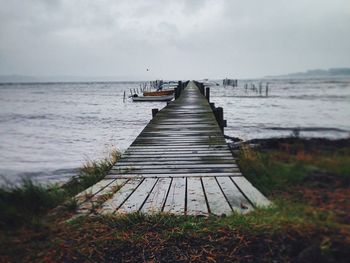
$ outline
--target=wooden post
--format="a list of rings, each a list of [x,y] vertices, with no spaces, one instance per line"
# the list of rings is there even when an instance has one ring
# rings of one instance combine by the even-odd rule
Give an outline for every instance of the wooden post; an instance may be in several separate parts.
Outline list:
[[[182,81],[178,81],[177,94],[178,92],[177,97],[179,97],[183,88],[183,86]]]
[[[269,87],[267,86],[269,86],[267,82],[266,87],[265,94],[266,98],[268,95],[268,91]]]
[[[177,86],[178,88],[182,88],[183,86],[183,85],[182,81],[178,81],[178,85]]]
[[[124,90],[123,97],[123,102],[125,102],[126,94],[126,92]]]
[[[262,90],[262,82],[259,82],[259,93],[261,96]]]
[[[210,106],[213,112],[214,112],[215,107],[215,103],[209,103]]]
[[[205,91],[205,95],[208,102],[210,102],[210,88],[208,87],[206,87]]]
[[[223,109],[222,107],[218,107],[217,109],[216,107],[217,119],[218,123],[222,132],[224,131],[224,124],[223,113]]]
[[[199,83],[199,86],[198,87],[200,92],[204,97],[204,84],[203,83]]]
[[[159,109],[155,108],[153,109],[152,110],[152,118],[154,118],[158,112],[158,110]]]
[[[175,101],[178,97],[178,89],[180,88],[174,88]]]

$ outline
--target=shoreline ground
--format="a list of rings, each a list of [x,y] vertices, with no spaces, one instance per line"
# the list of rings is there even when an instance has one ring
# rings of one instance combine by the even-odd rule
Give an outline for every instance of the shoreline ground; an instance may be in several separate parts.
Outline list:
[[[3,203],[6,196],[3,188],[0,192],[2,211],[0,219],[0,262],[71,262],[136,262],[140,261],[159,262],[235,262],[272,262],[346,262],[350,254],[350,200],[350,139],[335,140],[321,139],[303,139],[291,137],[274,139],[253,140],[234,148],[234,154],[245,177],[274,202],[274,206],[267,209],[258,209],[250,214],[203,218],[197,217],[178,217],[166,215],[158,215],[150,216],[135,214],[117,218],[112,216],[82,217],[68,223],[65,221],[74,214],[75,204],[69,195],[60,199],[61,209],[58,213],[38,198],[37,209],[30,214],[16,214],[16,210],[24,200],[19,196],[17,202]],[[99,165],[90,165],[90,172],[100,171],[100,177],[107,172],[106,166],[102,170]],[[43,192],[52,190],[42,188]],[[11,221],[10,215],[15,216]]]

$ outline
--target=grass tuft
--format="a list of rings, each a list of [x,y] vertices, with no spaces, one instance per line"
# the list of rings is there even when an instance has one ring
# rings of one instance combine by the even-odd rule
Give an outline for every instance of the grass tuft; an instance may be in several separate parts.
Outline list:
[[[96,183],[105,177],[108,172],[116,162],[120,159],[121,155],[120,151],[116,149],[113,149],[109,156],[103,159],[98,161],[93,161],[89,160],[78,170],[78,175],[74,177],[62,187],[72,196],[77,194]]]
[[[33,183],[31,180],[23,179],[22,183],[18,186],[12,187],[4,187],[0,189],[0,226],[12,226],[29,223],[42,215],[48,210],[56,206],[61,203],[66,199],[67,195],[65,191],[56,185],[49,186],[45,186]]]
[[[116,162],[120,159],[121,153],[117,150],[113,150],[109,157],[99,161],[89,161],[80,169],[78,175],[62,186],[55,185],[44,185],[35,183],[29,179],[23,179],[19,185],[13,186],[7,186],[0,188],[0,227],[8,228],[15,227],[22,225],[30,225],[40,221],[42,216],[46,214],[51,209],[63,203],[66,211],[74,211],[77,206],[77,202],[73,197],[78,193],[89,187],[102,179]]]

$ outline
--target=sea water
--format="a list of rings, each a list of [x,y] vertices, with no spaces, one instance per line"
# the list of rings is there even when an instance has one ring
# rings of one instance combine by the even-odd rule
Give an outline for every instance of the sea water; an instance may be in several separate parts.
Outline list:
[[[140,88],[140,82],[111,82],[109,83],[42,83],[20,84],[0,84],[0,183],[17,182],[21,177],[30,178],[44,183],[51,182],[64,182],[77,173],[77,169],[88,160],[96,160],[105,157],[114,147],[124,151],[142,130],[151,118],[151,108],[161,109],[166,106],[165,102],[133,102],[128,98],[123,102],[124,91],[128,97],[131,89]],[[217,86],[211,87],[211,100],[217,106],[224,107],[224,117],[229,125],[225,130],[226,135],[247,139],[288,136],[297,130],[301,137],[325,137],[334,139],[348,137],[350,130],[350,79],[272,80],[240,80],[237,87],[229,87]],[[268,96],[264,93],[268,81]],[[259,93],[259,84],[262,88]]]

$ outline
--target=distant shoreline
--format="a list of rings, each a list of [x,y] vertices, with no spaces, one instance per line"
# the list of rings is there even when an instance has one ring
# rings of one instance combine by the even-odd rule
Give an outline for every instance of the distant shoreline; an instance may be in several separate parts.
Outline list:
[[[350,78],[350,68],[331,68],[326,70],[322,69],[318,69],[308,70],[305,72],[299,72],[281,75],[275,75],[267,76],[264,78],[275,78],[279,79],[298,78],[304,79],[315,78]]]

